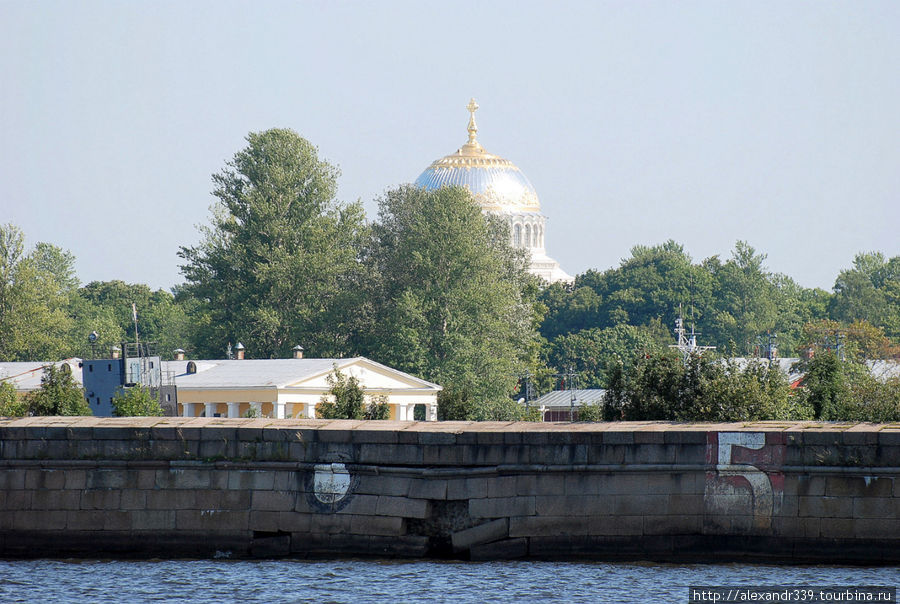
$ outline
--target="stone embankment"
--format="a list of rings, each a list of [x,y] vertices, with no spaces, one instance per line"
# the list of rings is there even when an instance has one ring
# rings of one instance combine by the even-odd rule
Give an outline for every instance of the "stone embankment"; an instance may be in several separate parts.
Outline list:
[[[900,561],[900,425],[793,423],[701,424],[633,423],[593,424],[381,422],[196,418],[32,418],[0,421],[0,557],[122,557],[367,555],[412,557],[447,556],[476,559],[586,557],[596,559],[707,560],[742,559],[880,564]]]

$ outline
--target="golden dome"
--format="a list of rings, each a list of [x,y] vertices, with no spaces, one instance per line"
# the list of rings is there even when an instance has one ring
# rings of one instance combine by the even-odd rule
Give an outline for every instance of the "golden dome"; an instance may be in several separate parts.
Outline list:
[[[467,106],[470,113],[467,142],[454,153],[436,160],[417,178],[415,185],[427,190],[434,190],[442,187],[455,185],[464,187],[470,191],[478,204],[486,211],[499,212],[540,212],[539,200],[534,188],[521,170],[509,160],[487,152],[477,141],[477,126],[475,122],[475,112],[479,107],[472,98]]]

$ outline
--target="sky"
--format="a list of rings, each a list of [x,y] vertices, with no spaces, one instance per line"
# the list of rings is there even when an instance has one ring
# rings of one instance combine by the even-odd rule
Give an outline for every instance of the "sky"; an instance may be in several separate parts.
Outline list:
[[[124,2],[0,0],[0,221],[21,227],[30,246],[42,240],[73,252],[81,282],[118,279],[168,289],[182,281],[177,250],[200,241],[198,226],[209,223],[213,174],[246,145],[246,134],[276,127],[292,128],[319,148],[320,156],[341,167],[339,198],[363,203],[371,220],[376,218],[378,198],[388,189],[413,181],[433,161],[465,143],[468,98],[478,99],[478,139],[488,151],[512,160],[532,180],[547,218],[546,248],[570,275],[616,267],[634,246],[679,241],[696,262],[715,254],[726,260],[739,239],[767,255],[767,269],[791,276],[803,286],[829,289],[858,252],[900,253],[900,2],[688,1],[466,1]]]

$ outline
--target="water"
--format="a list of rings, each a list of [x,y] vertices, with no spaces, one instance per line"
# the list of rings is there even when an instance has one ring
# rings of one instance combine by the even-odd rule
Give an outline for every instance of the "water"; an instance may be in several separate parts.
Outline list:
[[[0,561],[0,602],[76,602],[83,604],[105,602],[180,602],[203,603],[250,602],[506,602],[687,602],[689,585],[804,585],[821,587],[832,585],[897,585],[900,580],[900,567],[771,566],[742,564],[678,565],[641,563],[519,562],[465,562],[367,560],[315,560],[241,561],[211,560],[122,561],[66,560]]]

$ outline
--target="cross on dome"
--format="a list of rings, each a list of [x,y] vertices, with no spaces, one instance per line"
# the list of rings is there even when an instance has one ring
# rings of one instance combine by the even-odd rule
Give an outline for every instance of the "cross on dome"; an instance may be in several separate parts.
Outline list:
[[[469,134],[467,144],[473,145],[477,143],[476,138],[478,128],[475,121],[475,113],[479,108],[479,106],[473,97],[472,97],[466,107],[470,113],[470,117],[467,129]]]

